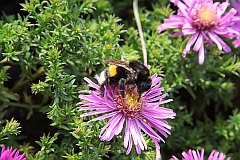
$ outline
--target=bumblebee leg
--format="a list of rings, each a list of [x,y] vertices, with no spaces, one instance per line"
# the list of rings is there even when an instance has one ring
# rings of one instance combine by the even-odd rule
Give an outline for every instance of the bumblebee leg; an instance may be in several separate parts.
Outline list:
[[[109,76],[109,72],[105,72],[105,76],[106,78],[105,82],[106,84],[104,85],[109,86],[109,82],[110,80]]]
[[[107,83],[104,85],[109,86],[109,81],[110,81],[109,77],[107,78],[105,83]]]
[[[125,96],[125,90],[126,80],[122,78],[119,80],[119,85],[121,94],[124,99]]]

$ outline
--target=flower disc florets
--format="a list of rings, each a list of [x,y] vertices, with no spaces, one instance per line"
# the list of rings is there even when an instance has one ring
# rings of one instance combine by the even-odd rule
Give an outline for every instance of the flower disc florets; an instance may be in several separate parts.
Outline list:
[[[120,109],[118,110],[124,114],[124,116],[131,118],[139,118],[140,116],[140,112],[144,107],[144,96],[138,97],[140,96],[137,90],[137,86],[135,85],[127,85],[126,84],[125,95],[123,98],[119,91],[118,87],[115,88],[116,94],[115,92],[114,99],[114,104]]]
[[[201,30],[209,29],[217,25],[218,21],[217,13],[216,10],[211,9],[210,7],[205,4],[204,5],[203,4],[197,12],[196,10],[196,14],[193,17],[193,24],[195,28],[196,26],[196,29]]]
[[[109,120],[105,126],[102,129],[100,133],[100,140],[110,141],[113,137],[121,132],[125,125],[124,140],[124,146],[127,150],[126,154],[129,154],[132,148],[132,146],[134,143],[137,153],[140,154],[142,150],[146,150],[147,146],[146,142],[143,137],[142,132],[146,133],[154,142],[157,148],[160,148],[159,143],[160,141],[164,142],[164,139],[155,131],[157,131],[166,138],[170,133],[171,126],[167,122],[165,119],[169,118],[173,119],[176,115],[172,109],[165,108],[158,106],[172,101],[171,99],[165,100],[168,94],[161,94],[165,90],[162,88],[160,88],[160,83],[162,79],[155,74],[151,77],[152,81],[152,84],[150,89],[140,95],[138,92],[138,89],[136,85],[132,84],[131,85],[127,84],[125,88],[124,96],[123,97],[118,86],[111,85],[102,87],[100,85],[96,84],[87,78],[83,78],[89,83],[89,86],[95,89],[90,91],[86,90],[80,92],[79,98],[83,101],[78,103],[87,107],[81,107],[79,111],[90,110],[90,112],[82,114],[81,117],[102,114],[102,115],[98,117],[91,120],[91,121],[95,121],[104,119],[109,118]],[[96,79],[100,82],[98,78]]]

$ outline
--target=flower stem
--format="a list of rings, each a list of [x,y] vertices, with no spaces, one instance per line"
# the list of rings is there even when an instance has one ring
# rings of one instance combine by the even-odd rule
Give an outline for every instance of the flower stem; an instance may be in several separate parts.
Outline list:
[[[156,147],[156,160],[162,160],[161,153],[160,152],[160,148]]]
[[[141,42],[143,57],[143,61],[145,66],[147,66],[147,53],[146,46],[144,40],[143,33],[140,20],[139,16],[138,7],[138,0],[133,0],[133,7],[134,17],[135,17],[138,30]]]
[[[30,78],[25,80],[23,79],[19,80],[17,84],[12,88],[11,89],[12,92],[16,92],[23,88],[23,87],[27,85],[38,78],[42,75],[44,75],[44,67],[41,67],[36,71],[37,72],[32,75],[31,76]]]
[[[147,52],[145,43],[142,29],[140,20],[139,16],[138,7],[138,0],[133,0],[133,9],[134,15],[136,22],[140,38],[141,42],[143,57],[143,61],[145,66],[147,66]],[[161,154],[160,152],[160,148],[156,147],[156,160],[162,160]]]

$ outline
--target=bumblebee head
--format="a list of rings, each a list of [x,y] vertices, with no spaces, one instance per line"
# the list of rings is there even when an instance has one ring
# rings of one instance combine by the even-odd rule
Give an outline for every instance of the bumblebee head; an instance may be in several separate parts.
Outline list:
[[[151,87],[152,82],[150,78],[146,79],[145,81],[141,81],[137,83],[138,88],[138,92],[141,94],[146,91],[150,89]]]

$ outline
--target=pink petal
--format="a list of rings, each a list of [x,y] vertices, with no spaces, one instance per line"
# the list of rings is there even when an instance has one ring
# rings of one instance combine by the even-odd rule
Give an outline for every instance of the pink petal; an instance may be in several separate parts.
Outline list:
[[[198,54],[199,54],[198,58],[199,62],[199,64],[203,64],[205,57],[204,48],[203,44],[200,49]]]
[[[115,115],[119,113],[117,112],[113,112],[111,113],[110,113],[100,116],[89,121],[87,122],[91,122],[101,120],[115,116]]]
[[[237,9],[239,16],[240,14],[240,2],[237,0],[232,0],[232,5],[233,5],[235,9]]]
[[[89,78],[85,77],[84,76],[84,80],[90,84],[88,86],[92,87],[98,90],[100,90],[100,86],[90,80]]]
[[[129,142],[128,148],[126,152],[126,154],[127,156],[130,152],[132,148],[132,136],[130,134],[130,138],[128,142]]]
[[[220,18],[224,13],[229,5],[229,3],[227,0],[226,2],[222,2],[222,3],[218,5],[217,9],[217,13]]]
[[[212,33],[212,35],[216,38],[217,42],[219,42],[222,47],[223,50],[228,53],[232,50],[231,49],[221,38],[216,35],[217,34]],[[210,32],[209,31],[209,33],[210,33]]]
[[[237,40],[233,41],[233,44],[235,48],[238,48],[240,45],[240,36]]]
[[[117,125],[118,127],[119,122],[121,119],[123,115],[119,114],[118,114],[114,116],[112,122],[109,126],[106,132],[104,133],[106,133],[104,137],[106,138],[102,138],[102,140],[106,140],[107,138],[111,136],[112,137],[114,135],[113,130]]]
[[[186,54],[189,53],[191,46],[194,44],[198,37],[199,33],[195,33],[197,34],[193,34],[189,40],[186,46],[185,47],[184,51],[183,52],[183,57],[186,57]]]
[[[117,129],[116,127],[115,135],[117,135],[122,131],[125,119],[125,118],[123,115],[119,123],[118,124]]]
[[[211,32],[208,32],[208,34],[211,40],[216,44],[217,44],[219,50],[222,50],[222,46],[220,42],[218,40],[217,35]]]
[[[236,10],[232,8],[230,11],[219,20],[220,24],[219,22],[219,26],[223,25],[224,23],[228,23],[230,20],[231,22],[231,20],[237,12]]]
[[[161,77],[157,77],[157,78],[152,79],[152,86],[153,86],[159,83],[162,79]]]
[[[91,112],[85,113],[79,116],[82,117],[80,118],[85,117],[95,115],[104,113],[112,111],[112,109],[102,109],[104,110],[99,110]]]
[[[179,160],[177,157],[173,156],[172,157],[170,160]]]
[[[190,34],[196,34],[197,32],[195,28],[193,28],[192,24],[191,24],[187,22],[183,25],[182,30],[183,35],[190,35],[188,34],[192,35]]]
[[[161,138],[150,126],[143,121],[141,120],[136,120],[137,123],[140,128],[147,134],[152,138],[159,139],[160,141]]]
[[[127,148],[129,142],[130,134],[130,129],[129,120],[130,119],[126,118],[126,124],[124,138],[124,147]]]
[[[194,46],[193,50],[197,52],[199,51],[199,50],[203,45],[203,38],[202,34],[199,34],[199,36]]]

